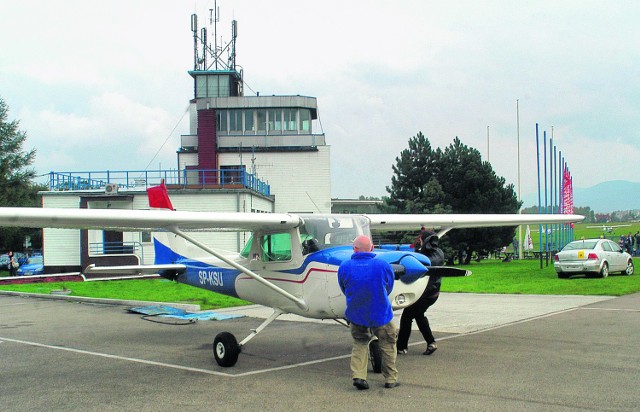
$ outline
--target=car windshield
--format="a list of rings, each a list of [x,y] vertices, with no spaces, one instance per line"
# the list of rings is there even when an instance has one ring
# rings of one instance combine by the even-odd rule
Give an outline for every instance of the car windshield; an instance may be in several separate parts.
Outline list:
[[[598,240],[579,240],[581,241],[577,241],[571,242],[565,246],[562,250],[564,251],[568,250],[587,249],[594,249],[595,247],[598,242]]]
[[[43,262],[43,257],[41,256],[32,256],[34,257],[30,257],[27,261],[28,264],[42,264]]]

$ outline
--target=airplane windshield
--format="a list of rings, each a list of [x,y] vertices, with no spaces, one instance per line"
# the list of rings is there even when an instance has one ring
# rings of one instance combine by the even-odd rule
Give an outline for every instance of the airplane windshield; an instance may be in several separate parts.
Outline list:
[[[363,234],[370,236],[369,221],[365,218],[358,215],[302,215],[304,223],[300,228],[300,234],[303,241],[307,239],[313,239],[320,250],[330,246],[351,245],[357,236]]]

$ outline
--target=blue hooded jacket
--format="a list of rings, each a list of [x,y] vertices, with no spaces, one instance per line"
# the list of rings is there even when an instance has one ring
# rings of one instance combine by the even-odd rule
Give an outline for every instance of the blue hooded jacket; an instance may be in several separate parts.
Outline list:
[[[394,274],[390,264],[380,259],[376,259],[374,253],[366,252],[357,252],[352,255],[350,260],[342,262],[338,270],[338,281],[341,288],[346,297],[347,304],[345,316],[348,321],[361,326],[370,327],[378,327],[389,323],[393,318],[393,311],[388,296],[392,292],[394,281]]]

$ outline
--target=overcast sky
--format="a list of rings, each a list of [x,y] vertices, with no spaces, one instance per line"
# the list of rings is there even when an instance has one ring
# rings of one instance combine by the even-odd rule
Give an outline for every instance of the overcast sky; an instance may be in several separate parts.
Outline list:
[[[447,147],[456,136],[491,162],[496,173],[517,186],[517,116],[519,112],[522,197],[537,190],[535,124],[550,135],[570,166],[576,187],[589,187],[606,180],[640,181],[640,64],[640,2],[619,0],[489,1],[304,1],[294,0],[249,1],[217,0],[221,13],[217,36],[228,42],[232,18],[238,19],[237,64],[243,67],[247,93],[317,96],[322,130],[331,146],[332,197],[383,196],[391,180],[393,164],[411,137],[422,131],[434,147]],[[108,2],[4,0],[0,10],[0,95],[10,107],[9,120],[18,119],[28,135],[26,146],[37,148],[36,172],[63,171],[168,169],[177,167],[176,154],[181,134],[189,133],[185,111],[193,94],[193,82],[187,71],[193,69],[193,38],[190,29],[190,14],[198,13],[201,26],[206,24],[214,1],[140,0],[112,0]]]

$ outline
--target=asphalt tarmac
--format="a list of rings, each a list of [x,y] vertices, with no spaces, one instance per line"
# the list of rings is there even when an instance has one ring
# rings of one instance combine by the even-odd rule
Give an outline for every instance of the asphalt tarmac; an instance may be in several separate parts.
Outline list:
[[[422,356],[425,345],[417,331],[413,333],[408,355],[398,357],[401,387],[384,389],[382,375],[369,372],[369,391],[358,391],[350,384],[349,359],[351,340],[348,329],[331,321],[308,322],[289,315],[275,321],[244,347],[236,367],[220,368],[213,358],[211,343],[218,332],[229,331],[241,340],[269,314],[267,309],[255,306],[224,311],[248,315],[237,319],[188,323],[169,319],[145,318],[120,305],[24,297],[0,294],[0,411],[65,410],[101,411],[108,410],[163,411],[188,410],[258,410],[262,411],[301,410],[410,410],[503,411],[640,410],[640,293],[618,298],[600,297],[446,294],[427,312],[438,342],[438,349],[432,356]]]

